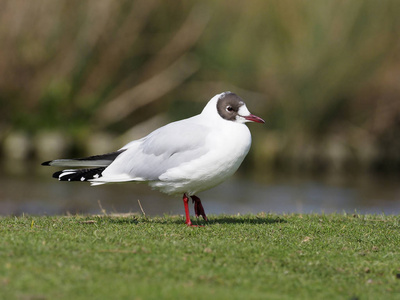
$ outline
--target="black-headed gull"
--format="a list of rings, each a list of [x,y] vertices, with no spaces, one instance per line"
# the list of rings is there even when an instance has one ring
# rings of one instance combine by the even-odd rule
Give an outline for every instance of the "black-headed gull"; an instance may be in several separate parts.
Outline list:
[[[223,182],[236,171],[249,151],[251,144],[251,135],[249,129],[244,123],[249,122],[265,123],[263,119],[250,113],[242,99],[232,92],[224,92],[213,97],[208,103],[200,114],[190,118],[170,123],[158,129],[141,139],[130,142],[116,152],[76,159],[58,159],[45,162],[41,165],[64,167],[89,167],[91,168],[67,169],[54,173],[53,177],[63,181],[89,181],[93,186],[108,183],[135,181],[136,182],[146,182],[153,188],[168,194],[183,194],[183,199],[186,217],[186,224],[193,227],[189,213],[188,202],[190,196],[194,204],[196,218],[200,215],[207,221],[207,217],[200,199],[195,194],[213,187]]]

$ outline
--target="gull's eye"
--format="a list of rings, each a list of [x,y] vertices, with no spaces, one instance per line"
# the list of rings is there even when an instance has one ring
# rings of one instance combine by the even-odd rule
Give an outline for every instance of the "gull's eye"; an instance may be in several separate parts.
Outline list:
[[[227,106],[226,109],[226,111],[230,112],[234,111],[233,110],[232,106]]]

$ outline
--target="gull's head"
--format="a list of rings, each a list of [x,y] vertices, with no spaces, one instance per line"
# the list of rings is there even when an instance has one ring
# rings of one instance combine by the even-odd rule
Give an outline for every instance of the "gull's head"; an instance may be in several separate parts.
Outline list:
[[[225,92],[215,96],[213,99],[217,97],[216,101],[216,105],[217,111],[220,117],[228,121],[232,121],[238,123],[254,122],[261,123],[265,123],[265,121],[259,117],[254,115],[250,113],[245,104],[242,98],[241,98],[234,93],[230,92]]]

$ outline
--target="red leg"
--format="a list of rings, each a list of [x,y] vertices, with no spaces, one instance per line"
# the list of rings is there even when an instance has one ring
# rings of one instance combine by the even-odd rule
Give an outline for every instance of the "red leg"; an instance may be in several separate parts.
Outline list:
[[[184,207],[185,209],[186,220],[185,224],[187,224],[189,226],[193,225],[192,224],[190,219],[188,203],[189,199],[187,195],[185,193],[183,196]]]
[[[188,226],[198,227],[196,225],[192,225],[192,223],[190,219],[189,210],[188,204],[189,200],[188,196],[185,193],[183,196],[184,207],[185,209],[186,220],[185,224]]]
[[[196,217],[200,217],[198,216],[201,215],[205,221],[208,221],[208,219],[206,215],[200,199],[196,196],[195,195],[191,196],[191,197],[194,204],[195,213]]]

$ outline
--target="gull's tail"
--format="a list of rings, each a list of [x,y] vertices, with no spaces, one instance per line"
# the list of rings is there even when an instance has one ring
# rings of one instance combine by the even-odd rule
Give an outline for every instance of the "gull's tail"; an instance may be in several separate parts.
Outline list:
[[[61,181],[86,181],[100,178],[102,174],[106,167],[112,163],[120,154],[127,149],[123,149],[118,151],[101,155],[92,156],[84,158],[72,159],[58,159],[50,161],[43,162],[42,165],[46,166],[69,167],[91,167],[93,168],[72,169],[68,169],[56,172],[53,175],[53,177]]]

